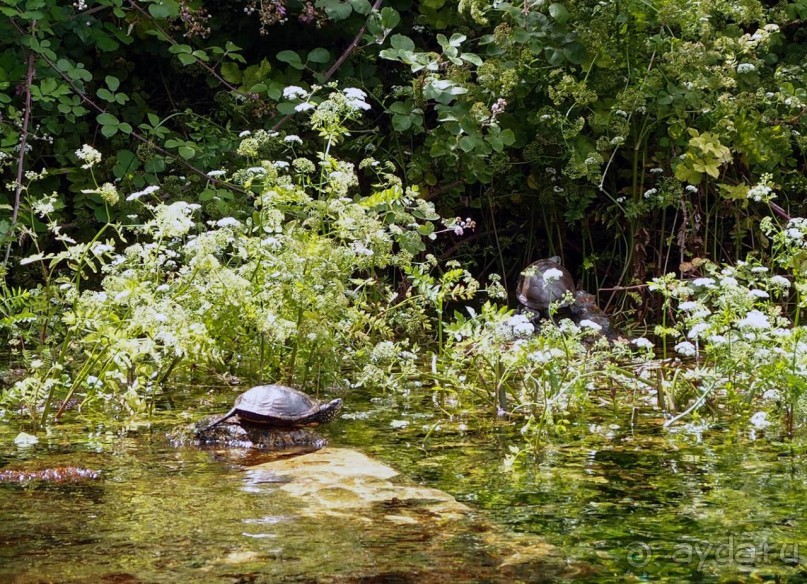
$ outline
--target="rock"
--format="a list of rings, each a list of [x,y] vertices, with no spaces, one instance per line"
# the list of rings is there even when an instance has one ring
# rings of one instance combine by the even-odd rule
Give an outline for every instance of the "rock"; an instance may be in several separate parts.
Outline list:
[[[177,428],[168,435],[174,446],[192,446],[243,449],[256,449],[274,451],[310,452],[324,447],[328,443],[322,436],[311,430],[303,428],[289,429],[273,428],[265,425],[251,424],[233,419],[222,423],[212,428],[207,427],[219,417],[210,415],[189,427]]]

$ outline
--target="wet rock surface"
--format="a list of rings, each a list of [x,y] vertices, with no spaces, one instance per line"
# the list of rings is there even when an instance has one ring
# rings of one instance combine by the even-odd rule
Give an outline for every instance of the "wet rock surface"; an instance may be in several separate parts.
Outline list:
[[[281,493],[299,502],[298,515],[308,521],[318,522],[325,531],[336,525],[360,535],[360,548],[364,554],[376,551],[376,571],[357,569],[358,574],[332,578],[329,582],[505,582],[517,581],[544,582],[578,573],[581,568],[567,563],[557,549],[535,536],[510,533],[496,526],[446,492],[437,489],[408,484],[390,467],[354,450],[328,447],[314,453],[261,464],[246,470],[245,483],[252,489],[264,488]],[[385,565],[385,547],[390,541],[414,543],[412,571],[395,569]],[[442,562],[447,553],[451,554],[452,562]],[[458,561],[458,555],[467,557],[467,561]]]

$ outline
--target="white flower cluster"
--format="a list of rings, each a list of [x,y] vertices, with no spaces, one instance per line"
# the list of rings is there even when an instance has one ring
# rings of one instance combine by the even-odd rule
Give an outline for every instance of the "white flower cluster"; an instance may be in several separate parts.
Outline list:
[[[100,162],[102,158],[101,153],[92,147],[86,144],[80,149],[75,151],[75,156],[86,163],[81,166],[85,169],[88,169]]]
[[[132,193],[125,199],[128,201],[132,201],[138,199],[143,196],[151,194],[160,190],[160,186],[152,185],[143,189],[143,190]]]
[[[756,202],[768,202],[777,197],[773,190],[771,184],[772,178],[770,174],[763,174],[760,179],[759,183],[750,188],[747,194],[747,198]]]
[[[354,110],[368,110],[372,108],[366,101],[367,95],[363,90],[356,88],[349,87],[344,89],[343,92],[347,99],[347,105]]]

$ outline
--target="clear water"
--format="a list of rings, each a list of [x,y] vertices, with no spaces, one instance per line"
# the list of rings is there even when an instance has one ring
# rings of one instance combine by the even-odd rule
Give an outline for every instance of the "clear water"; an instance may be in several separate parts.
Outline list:
[[[513,471],[501,464],[510,447],[521,444],[517,424],[489,419],[446,420],[427,397],[368,399],[349,397],[343,419],[321,429],[333,446],[356,449],[402,473],[395,483],[444,490],[471,510],[451,520],[427,508],[415,509],[395,496],[361,512],[309,513],[308,500],[287,495],[276,482],[247,469],[261,457],[171,446],[164,431],[180,421],[168,411],[159,415],[153,428],[123,435],[90,436],[86,427],[64,424],[30,448],[18,448],[11,442],[19,429],[0,424],[0,470],[75,466],[100,470],[101,479],[71,483],[0,483],[0,582],[540,582],[560,579],[583,582],[663,581],[670,582],[807,581],[807,525],[803,511],[807,497],[807,472],[802,444],[776,442],[771,436],[753,441],[735,430],[710,431],[699,442],[693,435],[660,433],[654,419],[633,428],[617,414],[600,420],[602,428],[574,427],[562,445],[549,446]],[[390,520],[408,514],[409,522]]]

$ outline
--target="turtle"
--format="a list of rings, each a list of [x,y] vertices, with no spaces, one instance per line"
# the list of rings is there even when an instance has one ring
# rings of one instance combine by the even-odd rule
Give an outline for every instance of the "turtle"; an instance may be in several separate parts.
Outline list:
[[[558,307],[567,307],[574,301],[565,295],[568,291],[572,297],[575,293],[575,288],[572,276],[568,270],[560,264],[560,257],[554,256],[547,259],[541,259],[531,264],[521,272],[517,288],[517,298],[520,303],[527,308],[546,314],[551,304],[556,302]]]
[[[338,398],[324,404],[319,403],[303,392],[283,385],[259,385],[251,388],[237,397],[231,410],[199,432],[205,432],[237,414],[239,421],[270,427],[293,428],[323,424],[333,420],[342,407],[342,400]]]

